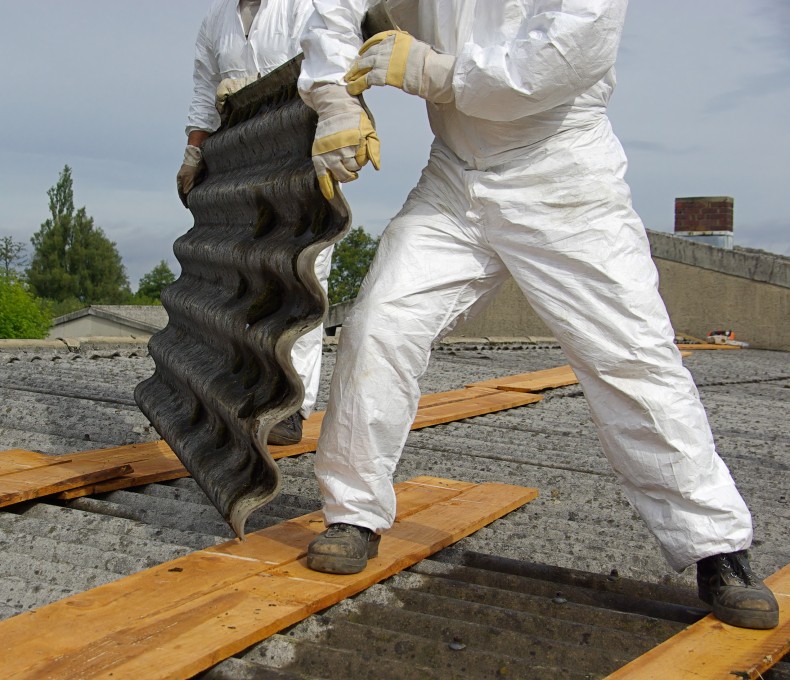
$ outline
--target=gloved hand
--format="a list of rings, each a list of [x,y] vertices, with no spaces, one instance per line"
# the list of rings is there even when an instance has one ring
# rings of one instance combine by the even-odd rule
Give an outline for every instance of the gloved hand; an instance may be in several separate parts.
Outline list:
[[[256,81],[260,77],[258,75],[239,78],[226,78],[221,81],[216,91],[215,106],[220,115],[223,110],[228,97]]]
[[[358,98],[350,96],[343,85],[326,84],[311,93],[312,101],[318,114],[318,121],[315,138],[312,149],[313,161],[321,192],[330,201],[335,195],[334,182],[348,182],[357,178],[359,170],[369,161],[378,170],[380,166],[380,143],[372,123]]]
[[[202,179],[202,175],[205,167],[202,158],[202,154],[200,148],[196,146],[188,145],[185,150],[183,163],[177,174],[177,188],[179,197],[185,207],[188,208],[187,197],[190,192]]]
[[[440,104],[453,102],[454,96],[452,84],[455,63],[455,56],[438,53],[428,45],[399,30],[390,30],[376,34],[365,42],[360,49],[359,56],[345,75],[348,93],[358,95],[373,85],[392,85],[408,93],[417,95],[430,102]]]

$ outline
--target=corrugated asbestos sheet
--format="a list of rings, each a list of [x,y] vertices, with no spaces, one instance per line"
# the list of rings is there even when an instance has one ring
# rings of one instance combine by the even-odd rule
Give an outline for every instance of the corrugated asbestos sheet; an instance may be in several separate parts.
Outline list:
[[[289,357],[295,339],[321,323],[328,303],[313,270],[317,253],[341,237],[349,223],[349,212],[341,196],[330,204],[319,192],[310,155],[317,117],[300,99],[295,86],[300,66],[298,57],[231,98],[222,128],[202,145],[208,175],[189,195],[189,207],[195,219],[194,227],[175,242],[174,251],[181,266],[181,277],[164,291],[161,299],[169,315],[169,325],[150,339],[149,349],[157,367],[153,376],[139,385],[134,393],[137,403],[239,537],[250,513],[271,499],[280,487],[280,473],[265,444],[270,427],[299,408],[304,391]]]
[[[629,506],[602,455],[582,392],[575,386],[552,390],[541,403],[410,433],[396,476],[397,482],[423,473],[475,482],[502,481],[539,488],[540,498],[414,567],[259,644],[210,670],[208,677],[238,680],[254,678],[357,678],[409,680],[416,678],[599,678],[677,631],[699,612],[693,589],[693,569],[679,575],[669,569],[645,528]],[[6,617],[232,537],[229,527],[192,478],[64,502],[35,502],[0,511],[0,616]],[[132,401],[133,387],[154,369],[144,346],[83,343],[81,347],[0,349],[0,447],[62,453],[151,440],[157,436]],[[789,563],[790,477],[790,353],[750,351],[695,353],[685,361],[697,380],[720,450],[753,512],[757,536],[753,564],[764,575]],[[550,345],[439,345],[421,382],[423,393],[456,389],[470,382],[566,364],[560,349]],[[250,531],[320,508],[310,454],[280,461],[284,492],[249,518]],[[324,409],[335,352],[327,345],[318,408]],[[765,679],[789,680],[787,662],[778,664]]]

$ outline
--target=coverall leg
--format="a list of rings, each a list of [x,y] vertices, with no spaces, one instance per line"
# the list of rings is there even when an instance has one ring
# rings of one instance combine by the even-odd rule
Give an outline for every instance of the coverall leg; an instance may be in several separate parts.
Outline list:
[[[625,157],[605,118],[589,130],[572,130],[525,151],[519,159],[494,168],[467,168],[439,143],[435,144],[428,167],[399,215],[388,226],[355,308],[343,328],[329,407],[319,443],[316,471],[324,497],[326,522],[355,524],[380,532],[392,525],[395,509],[392,477],[420,399],[417,380],[427,367],[431,342],[463,316],[482,306],[509,273],[560,342],[585,391],[601,443],[629,499],[657,539],[671,566],[680,570],[705,556],[747,548],[751,541],[751,517],[713,443],[708,422],[690,374],[682,365],[664,304],[658,294],[656,273],[642,223],[631,207],[630,192],[624,180]]]
[[[299,337],[292,348],[291,359],[304,387],[304,398],[299,412],[304,419],[308,418],[313,412],[317,398],[320,381],[321,364],[324,328],[322,324],[318,327]],[[333,246],[330,246],[319,253],[315,261],[315,273],[323,290],[327,292]]]

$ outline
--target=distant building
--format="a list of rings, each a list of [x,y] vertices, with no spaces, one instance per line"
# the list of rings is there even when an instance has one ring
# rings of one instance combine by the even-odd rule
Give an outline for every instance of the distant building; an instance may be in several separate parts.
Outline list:
[[[56,318],[47,339],[89,337],[130,337],[142,339],[149,337],[166,326],[168,319],[167,311],[160,305],[94,305]]]

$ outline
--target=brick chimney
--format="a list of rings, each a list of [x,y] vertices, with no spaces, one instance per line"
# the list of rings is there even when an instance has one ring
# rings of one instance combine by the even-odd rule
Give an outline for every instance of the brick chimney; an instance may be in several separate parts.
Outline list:
[[[730,197],[684,197],[675,199],[675,235],[706,244],[727,249],[733,249],[733,225],[734,199]]]

